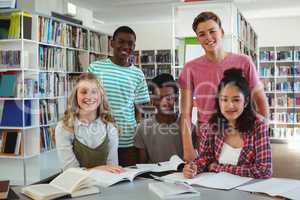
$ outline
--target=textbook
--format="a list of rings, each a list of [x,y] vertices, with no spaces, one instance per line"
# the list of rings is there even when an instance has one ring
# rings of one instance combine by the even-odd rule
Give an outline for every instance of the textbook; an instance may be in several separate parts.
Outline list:
[[[0,199],[6,199],[8,195],[9,189],[9,180],[0,180]]]
[[[90,177],[91,177],[96,180],[97,184],[98,185],[102,187],[108,187],[113,185],[119,182],[124,181],[128,181],[132,182],[136,176],[140,175],[144,173],[149,172],[149,170],[145,169],[140,169],[124,168],[125,170],[125,172],[119,173],[113,173],[106,171],[94,170],[90,170]]]
[[[147,169],[152,172],[158,172],[173,171],[177,171],[179,166],[185,162],[178,156],[176,155],[172,155],[169,161],[162,162],[151,164],[136,164],[136,167],[139,169]]]
[[[162,199],[170,199],[187,198],[189,199],[193,197],[198,197],[200,196],[200,192],[196,190],[192,187],[189,185],[182,183],[182,184],[163,182],[157,182],[153,183],[149,183],[148,186],[149,190],[153,192],[157,195]]]
[[[174,173],[164,176],[160,177],[159,179],[166,182],[173,182],[178,183],[182,182],[186,183],[190,185],[196,185],[205,187],[209,188],[218,189],[229,190],[246,183],[253,179],[254,178],[247,177],[243,177],[224,172],[215,173],[211,172],[207,172],[205,173],[198,174],[198,175],[191,179],[185,178],[182,173]]]
[[[299,199],[300,195],[300,181],[298,180],[283,178],[268,178],[270,179],[266,179],[253,183],[252,183],[242,186],[235,188],[238,190],[250,192],[264,193],[269,195],[272,196],[278,196],[283,197],[294,200]]]
[[[67,196],[76,197],[91,194],[99,193],[100,191],[98,187],[96,187],[96,182],[89,176],[89,172],[79,168],[69,168],[53,180],[48,184],[40,184],[27,186],[22,189],[22,193],[35,200],[49,200],[54,199],[60,197]]]

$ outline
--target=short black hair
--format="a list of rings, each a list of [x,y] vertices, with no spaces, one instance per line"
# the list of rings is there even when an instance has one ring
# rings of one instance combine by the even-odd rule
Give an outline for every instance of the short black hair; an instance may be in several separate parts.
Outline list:
[[[118,27],[114,32],[113,35],[113,41],[119,33],[128,33],[134,35],[135,40],[136,39],[136,35],[135,33],[130,27],[126,26],[122,26]]]
[[[243,77],[243,73],[241,69],[234,68],[230,68],[230,69],[224,71],[224,76],[222,80],[220,82],[218,88],[217,94],[215,99],[215,103],[216,113],[213,114],[209,121],[209,124],[214,125],[218,125],[219,131],[221,127],[227,128],[228,126],[228,122],[221,112],[219,104],[219,97],[221,92],[228,84],[231,85],[238,87],[241,92],[244,96],[245,100],[246,105],[247,104],[242,113],[238,118],[236,122],[236,127],[238,131],[243,132],[251,132],[254,128],[256,116],[252,108],[251,99],[251,95],[248,83],[244,76]]]
[[[178,93],[178,87],[176,83],[176,82],[171,74],[163,73],[161,74],[160,74],[153,78],[152,81],[151,81],[154,87],[162,88],[163,87],[173,87],[175,95],[176,94]]]

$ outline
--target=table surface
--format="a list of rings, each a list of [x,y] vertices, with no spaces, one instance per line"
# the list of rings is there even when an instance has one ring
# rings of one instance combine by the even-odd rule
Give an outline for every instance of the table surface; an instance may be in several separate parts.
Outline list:
[[[83,196],[78,198],[73,199],[92,200],[98,199],[113,200],[118,200],[116,199],[125,200],[133,200],[137,199],[150,200],[159,200],[159,197],[148,189],[148,184],[151,182],[155,182],[155,180],[142,178],[137,178],[132,182],[127,181],[118,183],[110,187],[106,188],[101,188],[101,193],[94,195]],[[239,191],[234,189],[229,191],[212,189],[197,186],[193,186],[196,190],[200,191],[200,197],[187,198],[191,200],[197,199],[206,200],[222,200],[226,199],[231,200],[269,200],[274,198],[266,196],[253,194],[247,192]],[[21,199],[30,200],[30,199],[20,193],[22,187],[14,187],[12,188],[16,194],[20,196]]]

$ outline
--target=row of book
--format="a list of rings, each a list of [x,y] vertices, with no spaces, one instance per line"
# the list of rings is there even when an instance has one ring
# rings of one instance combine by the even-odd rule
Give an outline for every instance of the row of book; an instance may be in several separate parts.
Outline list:
[[[90,50],[92,51],[99,52],[107,54],[108,50],[109,43],[107,35],[101,34],[94,32],[91,31],[90,34]]]
[[[43,152],[48,151],[54,149],[56,145],[55,140],[55,129],[56,128],[47,126],[45,127],[41,127],[40,130],[40,151]]]
[[[292,60],[299,61],[300,59],[300,51],[288,50],[290,51],[277,51],[275,54],[275,51],[271,50],[269,51],[260,51],[260,60],[263,61],[272,61],[276,60],[281,61],[281,60],[294,61]]]
[[[21,34],[23,33],[23,38],[26,39],[31,39],[31,35],[32,31],[31,29],[32,25],[32,14],[27,12],[24,12],[16,11],[14,12],[8,13],[4,13],[0,14],[0,39],[17,39],[21,38]],[[23,31],[21,31],[21,28],[23,24]]]
[[[21,155],[22,153],[21,142],[22,144],[22,132],[19,130],[0,130],[0,153],[8,154],[13,155]]]
[[[171,68],[169,67],[158,67],[157,70],[157,75],[164,73],[170,74],[171,72]]]
[[[52,97],[65,96],[66,83],[65,82],[65,77],[63,74],[59,73],[44,72],[40,72],[39,75],[39,93],[40,97]]]
[[[241,14],[238,14],[237,19],[237,33],[240,40],[243,41],[244,44],[246,44],[246,46],[252,50],[255,50],[257,45],[257,37],[255,33],[250,25]]]
[[[155,67],[142,67],[142,70],[146,78],[152,78],[156,76]]]
[[[87,49],[87,44],[88,46],[87,40],[88,40],[87,36],[88,36],[87,30],[80,27],[74,26],[60,22],[57,21],[50,18],[39,16],[38,23],[38,29],[39,37],[38,37],[40,42],[65,46],[74,48]]]
[[[0,50],[0,68],[7,68],[16,67],[20,67],[20,60],[21,52],[18,50],[10,50],[6,51],[4,50]]]
[[[64,49],[60,48],[51,47],[43,45],[40,45],[39,48],[39,63],[40,69],[46,70],[65,71],[66,71],[66,52]]]
[[[67,62],[66,64],[68,73],[69,72],[81,72],[86,71],[86,70],[90,63],[89,62],[89,56],[87,56],[86,52],[80,51],[68,50],[66,51],[67,55]]]
[[[287,139],[300,139],[300,128],[296,127],[292,128],[284,127],[278,127],[274,128],[270,128],[270,132],[269,133],[270,137],[276,138]]]
[[[59,117],[58,103],[57,100],[51,99],[43,99],[39,101],[39,103],[40,109],[39,107],[40,115],[40,125],[47,125],[52,123],[56,123],[58,121]]]
[[[300,91],[300,81],[281,81],[283,82],[276,83],[276,87],[277,91]]]
[[[275,122],[286,123],[300,123],[300,113],[296,112],[272,112],[271,115],[270,119]]]
[[[284,95],[280,95],[282,96],[277,96],[276,98],[277,106],[283,107],[287,107],[300,106],[300,96]]]
[[[263,66],[259,68],[259,72],[260,76],[274,76],[274,73],[277,76],[296,76],[300,75],[300,71],[297,65],[289,66],[283,66],[281,65],[276,68],[274,67],[265,67]]]

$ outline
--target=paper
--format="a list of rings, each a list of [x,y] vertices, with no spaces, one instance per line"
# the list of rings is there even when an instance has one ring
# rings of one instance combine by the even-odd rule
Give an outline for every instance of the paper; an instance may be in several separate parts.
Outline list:
[[[300,197],[300,181],[298,180],[289,179],[281,178],[271,178],[269,179],[261,180],[257,182],[243,186],[237,187],[236,189],[244,191],[253,192],[258,192],[265,193],[272,196],[280,196],[285,197],[291,199],[295,199]]]

